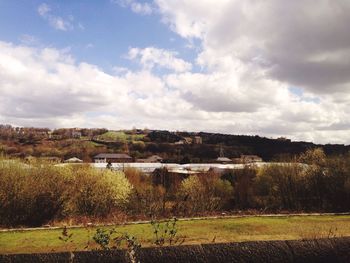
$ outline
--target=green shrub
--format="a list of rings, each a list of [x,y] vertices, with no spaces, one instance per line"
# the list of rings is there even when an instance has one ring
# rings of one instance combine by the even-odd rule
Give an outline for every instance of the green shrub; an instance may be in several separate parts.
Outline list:
[[[14,226],[15,225],[28,225],[33,226],[40,225],[58,215],[62,212],[67,190],[66,183],[67,178],[63,175],[66,170],[52,166],[42,165],[29,166],[20,162],[11,160],[0,160],[0,223],[6,225]]]
[[[73,209],[74,213],[83,215],[104,216],[111,212],[114,209],[122,209],[128,202],[132,189],[131,185],[122,172],[115,172],[107,169],[105,170],[99,170],[86,167],[74,170],[74,190],[73,197],[71,200],[71,209]]]
[[[218,177],[212,174],[208,174],[201,177],[197,176],[191,176],[186,179],[182,181],[179,191],[179,197],[183,202],[183,209],[186,214],[191,214],[199,212],[212,211],[217,210],[223,207],[227,201],[231,199],[233,194],[233,188],[228,181],[219,179]]]
[[[127,203],[132,190],[132,187],[122,172],[115,172],[108,170],[97,170],[88,166],[69,166],[59,167],[48,164],[40,163],[32,163],[28,165],[15,160],[0,160],[0,224],[6,226],[16,226],[20,225],[33,226],[39,226],[54,219],[58,219],[74,215],[101,216],[106,215],[116,209],[122,209]]]
[[[299,209],[302,207],[303,197],[305,195],[306,185],[305,169],[300,164],[286,164],[282,165],[270,165],[259,169],[257,176],[254,180],[255,199],[258,205],[265,208],[280,209]]]

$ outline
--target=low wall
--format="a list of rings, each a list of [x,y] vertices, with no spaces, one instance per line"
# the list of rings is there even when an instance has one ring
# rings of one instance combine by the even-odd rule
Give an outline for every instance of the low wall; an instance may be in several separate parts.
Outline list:
[[[310,262],[323,263],[346,263],[350,262],[350,237],[340,238],[324,239],[301,241],[296,240],[292,241],[269,241],[249,242],[195,245],[155,248],[142,248],[137,253],[137,259],[142,263],[162,263],[183,262],[204,263],[215,262],[219,263],[226,262],[285,262],[306,263]],[[0,255],[0,262],[8,263],[37,262],[119,262],[130,262],[127,253],[122,250],[117,250],[113,251],[101,251],[75,252],[73,255],[69,253],[27,254]]]

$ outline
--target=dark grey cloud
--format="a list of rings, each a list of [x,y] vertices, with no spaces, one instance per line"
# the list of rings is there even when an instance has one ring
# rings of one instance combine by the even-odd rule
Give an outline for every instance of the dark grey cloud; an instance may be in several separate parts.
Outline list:
[[[316,2],[311,0],[301,1],[280,1],[276,0],[266,1],[249,1],[240,2],[233,1],[226,8],[218,20],[209,28],[205,40],[207,48],[226,49],[227,53],[244,61],[252,61],[257,57],[263,60],[271,78],[285,82],[291,85],[296,85],[316,93],[330,93],[338,89],[349,89],[350,85],[346,85],[350,80],[350,36],[349,32],[350,16],[350,1],[335,1],[321,0]]]
[[[205,92],[201,94],[195,94],[190,92],[186,92],[186,93],[182,95],[182,98],[202,110],[212,112],[254,112],[258,110],[258,108],[262,106],[257,103],[252,104],[251,102],[246,100],[242,100],[234,96],[227,96],[225,99],[222,94],[214,92],[209,91],[208,93]]]

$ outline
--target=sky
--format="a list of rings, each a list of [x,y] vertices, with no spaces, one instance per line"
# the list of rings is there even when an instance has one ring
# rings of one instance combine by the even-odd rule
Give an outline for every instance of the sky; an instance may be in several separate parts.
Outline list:
[[[264,136],[274,138],[282,136],[295,140],[311,141],[317,143],[333,143],[350,144],[350,36],[348,28],[350,24],[350,1],[338,0],[314,0],[292,1],[268,0],[264,1],[242,0],[100,0],[96,1],[80,0],[0,0],[0,123],[21,126],[57,128],[64,127],[102,127],[112,129],[142,128],[187,131],[201,131]]]

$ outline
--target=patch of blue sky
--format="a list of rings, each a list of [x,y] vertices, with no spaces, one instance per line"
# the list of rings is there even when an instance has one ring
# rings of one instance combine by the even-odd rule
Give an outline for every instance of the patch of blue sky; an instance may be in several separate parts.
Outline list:
[[[302,89],[297,87],[289,87],[289,91],[293,94],[299,96],[297,97],[301,97],[303,94],[304,93]]]
[[[310,102],[318,104],[322,101],[319,100],[321,99],[317,97],[302,97],[301,100],[306,102]]]
[[[301,101],[310,102],[318,104],[320,103],[320,98],[316,97],[305,96],[304,92],[302,88],[294,87],[289,87],[289,91],[293,94],[297,96]]]
[[[170,50],[176,50],[181,58],[193,64],[196,54],[188,46],[188,41],[180,37],[169,29],[161,20],[159,14],[145,15],[136,14],[129,9],[113,3],[109,0],[90,1],[80,0],[48,0],[44,1],[38,0],[27,1],[15,0],[2,0],[0,4],[0,26],[0,40],[17,44],[23,44],[23,36],[28,36],[37,40],[36,45],[61,49],[69,48],[70,52],[77,62],[85,62],[97,65],[107,72],[111,72],[114,67],[124,67],[134,69],[135,65],[125,57],[131,47],[145,48],[150,46]],[[51,9],[50,14],[58,16],[71,23],[73,28],[65,31],[56,29],[50,26],[49,22],[38,14],[38,7],[45,2]]]
[[[196,63],[196,60],[198,55],[202,50],[202,41],[198,39],[191,39],[191,41],[186,43],[185,47],[183,51],[184,57],[187,58],[188,61],[192,63],[192,72],[195,73],[205,72],[205,70],[207,69],[203,68]]]

